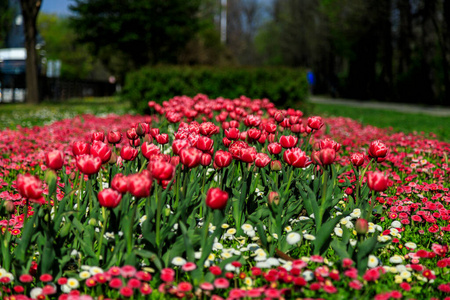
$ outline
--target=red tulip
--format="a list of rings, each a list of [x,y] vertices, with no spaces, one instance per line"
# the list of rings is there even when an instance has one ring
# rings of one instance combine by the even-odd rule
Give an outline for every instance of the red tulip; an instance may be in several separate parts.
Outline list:
[[[122,173],[119,173],[115,175],[111,183],[111,187],[115,190],[121,193],[121,194],[125,194],[128,190],[127,189],[128,182],[128,178],[123,175]]]
[[[196,147],[200,150],[206,152],[210,151],[213,146],[214,142],[213,140],[208,137],[204,136],[202,136],[198,138]]]
[[[105,163],[109,161],[111,157],[111,153],[112,153],[107,144],[104,143],[100,141],[94,141],[90,149],[90,154],[96,157],[99,157],[102,161],[102,163]]]
[[[91,136],[91,140],[92,142],[95,141],[99,141],[103,142],[105,137],[104,134],[104,132],[93,132]]]
[[[281,153],[282,149],[282,148],[281,144],[277,143],[270,143],[267,147],[268,150],[270,154],[276,155]]]
[[[146,135],[147,132],[148,134],[150,127],[149,129],[149,125],[146,123],[138,123],[136,126],[136,132],[138,136],[142,137]]]
[[[183,165],[189,168],[194,168],[198,166],[200,164],[202,152],[196,148],[192,147],[185,147],[187,148],[183,148],[180,152],[180,160]]]
[[[290,148],[285,151],[283,155],[284,160],[290,165],[291,165],[298,168],[303,168],[311,164],[310,158],[306,156],[305,152],[304,152],[299,148]]]
[[[255,161],[257,154],[257,152],[255,148],[253,147],[247,147],[249,148],[244,148],[240,150],[240,155],[239,159],[244,162],[251,163]]]
[[[384,143],[379,140],[375,140],[377,141],[373,141],[369,147],[368,153],[369,157],[373,158],[377,160],[377,162],[381,162],[384,161],[386,156],[388,152],[388,148],[387,147]]]
[[[268,134],[264,132],[263,132],[259,138],[258,141],[258,143],[263,144],[265,144],[266,140],[267,140]]]
[[[248,115],[244,120],[244,124],[248,127],[258,127],[261,123],[261,118],[260,118],[257,116],[252,115]]]
[[[166,113],[166,119],[171,123],[177,123],[181,121],[182,115],[176,112],[171,112],[173,111]]]
[[[274,114],[274,118],[278,123],[282,122],[285,118],[284,114],[280,111],[278,111]]]
[[[267,123],[264,128],[267,133],[272,133],[276,132],[277,128],[277,125],[273,123]]]
[[[225,208],[228,200],[228,193],[224,191],[223,191],[219,188],[210,188],[207,193],[206,200],[206,205],[212,209],[220,209],[220,210]]]
[[[126,132],[127,138],[131,140],[135,140],[138,139],[138,136],[135,128],[133,127],[131,128],[129,128]]]
[[[151,128],[150,131],[151,136],[154,138],[158,135],[159,135],[160,131],[159,128]]]
[[[230,127],[235,128],[239,128],[239,122],[235,120],[232,120],[228,123],[230,123]]]
[[[291,123],[290,125],[289,120],[290,119],[286,118],[280,123],[279,124],[280,126],[284,128],[286,128],[291,127]]]
[[[387,188],[388,180],[386,176],[381,172],[371,172],[367,174],[367,182],[370,189],[374,191],[381,192],[386,190]]]
[[[129,145],[133,147],[134,148],[136,148],[140,146],[141,142],[141,140],[140,139],[136,139],[134,140],[127,140],[129,141]]]
[[[252,128],[247,131],[248,138],[249,137],[254,140],[258,140],[261,136],[262,133],[261,130],[254,128]]]
[[[146,159],[149,159],[154,155],[160,154],[160,150],[158,146],[157,146],[152,143],[144,142],[141,147],[141,151],[143,155]]]
[[[42,183],[38,177],[30,175],[29,174],[25,175],[19,174],[17,178],[17,188],[21,196],[25,198],[32,199],[38,199],[42,197],[42,193],[43,191],[42,187]]]
[[[154,179],[159,180],[171,180],[174,174],[175,170],[175,168],[171,163],[163,161],[151,161],[148,166],[148,170],[151,171],[151,174]]]
[[[201,157],[201,165],[204,166],[209,166],[211,164],[212,158],[211,154],[207,153],[203,153]]]
[[[334,162],[336,157],[336,153],[334,149],[330,148],[327,148],[320,150],[319,155],[320,160],[323,166],[324,165],[330,165]]]
[[[160,134],[155,137],[156,141],[160,144],[166,144],[170,141],[169,140],[168,134],[164,133],[162,134]]]
[[[107,137],[108,142],[111,144],[117,144],[121,141],[122,137],[122,133],[119,131],[109,131]]]
[[[292,148],[296,146],[298,142],[298,138],[294,136],[288,135],[290,136],[281,136],[279,142],[283,148]]]
[[[49,168],[53,170],[57,170],[61,169],[64,163],[64,156],[62,152],[58,150],[52,150],[54,151],[47,152],[45,156],[46,164]]]
[[[231,164],[232,160],[232,154],[226,151],[218,150],[215,154],[214,163],[220,168],[228,167]]]
[[[77,167],[83,174],[90,175],[98,173],[102,164],[102,162],[101,158],[93,156],[94,155],[78,155],[76,161],[76,165]]]
[[[341,145],[333,140],[328,138],[326,138],[320,142],[320,149],[330,148],[335,150],[337,153],[340,149]]]
[[[172,146],[172,150],[174,155],[179,155],[180,152],[183,148],[191,146],[189,140],[185,139],[177,139],[173,141]]]
[[[295,124],[290,127],[292,128],[290,128],[292,133],[301,133],[302,131],[302,124]]]
[[[235,140],[239,139],[240,135],[240,132],[238,128],[230,127],[229,129],[225,130],[225,136],[230,140]]]
[[[299,116],[295,116],[293,115],[289,117],[289,123],[293,125],[297,124],[300,120],[300,117]]]
[[[199,133],[205,136],[209,137],[214,134],[218,132],[219,130],[216,125],[211,122],[205,122],[199,125]]]
[[[72,151],[74,155],[75,156],[87,154],[90,154],[90,145],[87,143],[82,141],[78,141],[74,143],[72,147]]]
[[[355,167],[359,167],[359,166],[363,165],[365,156],[363,153],[353,153],[350,158],[351,162]]]
[[[266,167],[270,162],[271,160],[269,156],[267,154],[263,153],[259,153],[256,155],[255,164],[256,166],[260,168]]]
[[[120,155],[123,159],[128,161],[132,161],[136,158],[138,154],[138,150],[132,147],[127,145],[127,146],[122,147],[121,152],[120,150]]]
[[[150,178],[146,173],[142,172],[143,173],[139,173],[133,174],[128,176],[128,186],[127,188],[130,193],[137,198],[144,198],[149,196],[152,184],[152,180]]]
[[[232,141],[231,141],[226,137],[225,136],[222,140],[223,143],[225,147],[229,147],[231,145]]]
[[[110,189],[105,189],[99,192],[98,195],[98,199],[99,203],[102,207],[113,208],[117,207],[122,199],[122,195],[118,192],[115,190],[108,188]]]
[[[310,129],[319,130],[324,124],[324,123],[321,117],[318,116],[308,117],[307,123],[308,127],[312,128]]]

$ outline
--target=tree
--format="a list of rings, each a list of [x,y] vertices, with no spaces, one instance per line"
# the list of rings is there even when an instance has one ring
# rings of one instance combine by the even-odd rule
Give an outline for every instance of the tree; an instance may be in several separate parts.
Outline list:
[[[26,63],[26,84],[27,90],[26,101],[29,103],[35,104],[39,103],[38,67],[38,62],[36,49],[37,17],[41,7],[42,0],[20,0],[24,25],[25,35],[25,46],[27,54]]]
[[[8,2],[9,1],[0,1],[0,48],[2,48],[5,42],[7,33],[11,27],[12,22],[13,18],[13,10],[9,7]]]
[[[87,79],[106,80],[108,75],[104,67],[100,66],[100,62],[93,57],[89,52],[86,45],[83,45],[76,42],[77,35],[74,29],[70,26],[70,22],[68,18],[59,16],[55,14],[50,14],[40,13],[38,18],[37,25],[40,34],[45,42],[44,48],[45,52],[45,56],[47,60],[61,60],[61,77],[69,79]]]
[[[116,60],[117,69],[122,69],[121,73],[131,68],[137,68],[146,64],[165,63],[176,63],[184,47],[193,37],[199,28],[198,12],[200,4],[200,0],[187,1],[183,0],[134,0],[130,1],[116,0],[76,0],[70,8],[75,15],[72,19],[72,25],[79,35],[79,41],[88,44],[92,53],[100,58],[111,70],[111,65]]]

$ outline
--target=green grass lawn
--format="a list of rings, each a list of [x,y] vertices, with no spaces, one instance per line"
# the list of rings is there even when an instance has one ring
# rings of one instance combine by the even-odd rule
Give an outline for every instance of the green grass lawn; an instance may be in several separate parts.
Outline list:
[[[407,133],[416,132],[433,133],[437,135],[440,140],[450,142],[450,118],[411,113],[403,113],[394,111],[366,108],[348,107],[348,106],[328,104],[309,104],[311,108],[310,111],[312,114],[326,116],[339,116],[348,117],[356,120],[365,125],[369,124],[381,128],[387,128],[391,127],[395,131],[401,131]]]
[[[131,113],[135,112],[130,108],[130,104],[126,102],[121,102],[118,97],[105,97],[103,98],[94,98],[74,99],[58,102],[44,102],[36,106],[25,104],[0,104],[0,129],[10,128],[14,128],[18,125],[25,127],[38,126],[50,123],[54,121],[73,117],[79,114],[91,114],[100,115],[112,113],[120,114]]]

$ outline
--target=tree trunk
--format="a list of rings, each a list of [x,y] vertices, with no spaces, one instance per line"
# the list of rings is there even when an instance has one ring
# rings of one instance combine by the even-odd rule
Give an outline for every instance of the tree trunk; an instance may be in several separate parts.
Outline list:
[[[27,90],[26,97],[26,103],[37,104],[39,103],[38,65],[38,60],[36,50],[36,22],[42,1],[40,0],[21,0],[22,14],[24,22],[25,40],[25,46],[27,54],[26,63],[26,86]]]

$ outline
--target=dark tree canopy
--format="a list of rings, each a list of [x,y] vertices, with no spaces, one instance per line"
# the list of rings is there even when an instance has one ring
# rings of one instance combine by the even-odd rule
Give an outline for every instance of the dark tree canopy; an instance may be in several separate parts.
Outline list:
[[[80,41],[89,44],[93,53],[101,58],[107,65],[111,65],[112,61],[119,58],[122,62],[127,60],[127,67],[136,68],[146,64],[163,63],[177,63],[180,53],[187,43],[191,40],[198,30],[200,25],[198,14],[201,0],[168,0],[76,0],[70,8],[75,15],[72,19],[72,24],[79,35]]]

